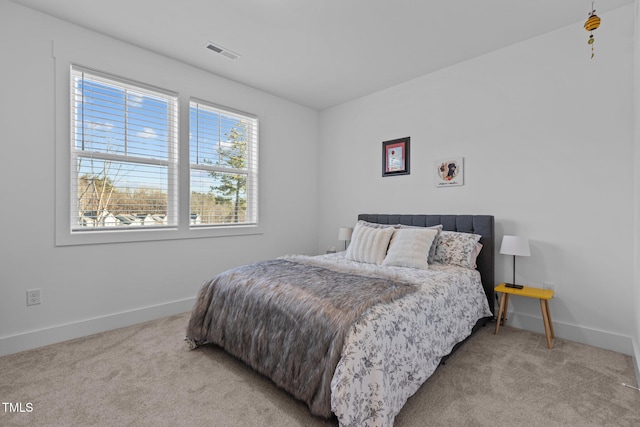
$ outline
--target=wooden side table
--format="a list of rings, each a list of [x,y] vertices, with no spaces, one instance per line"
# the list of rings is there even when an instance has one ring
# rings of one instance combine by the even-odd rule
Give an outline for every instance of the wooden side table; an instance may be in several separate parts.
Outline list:
[[[500,326],[505,324],[509,298],[510,294],[539,299],[540,303],[546,338],[548,349],[552,348],[551,340],[555,338],[555,335],[550,312],[548,302],[554,295],[554,291],[551,290],[525,286],[521,289],[512,288],[506,287],[505,282],[495,287],[494,291],[502,294],[500,301],[498,316],[496,324],[495,334],[497,334]]]

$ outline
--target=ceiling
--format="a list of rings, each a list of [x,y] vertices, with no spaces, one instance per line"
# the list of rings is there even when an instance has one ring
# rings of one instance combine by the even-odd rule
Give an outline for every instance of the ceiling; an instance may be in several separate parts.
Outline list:
[[[155,52],[312,108],[321,110],[568,25],[575,25],[580,32],[592,6],[590,0],[486,0],[482,1],[458,0],[127,0],[11,0],[14,2]],[[598,0],[595,5],[598,15],[630,3],[635,0]],[[210,41],[240,55],[235,61],[204,47]]]

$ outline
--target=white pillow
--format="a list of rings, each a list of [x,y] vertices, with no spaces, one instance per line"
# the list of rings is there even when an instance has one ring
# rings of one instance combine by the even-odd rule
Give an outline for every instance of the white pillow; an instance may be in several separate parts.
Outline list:
[[[368,227],[375,228],[398,228],[398,225],[388,224],[383,224],[373,223],[362,220],[358,220],[357,223]]]
[[[439,225],[430,226],[426,227],[420,227],[403,225],[399,225],[399,228],[418,228],[423,229],[421,228],[435,229],[437,230],[437,234],[433,241],[432,245],[429,249],[428,259],[428,263],[433,263],[434,261],[435,252],[438,239],[438,237],[443,228],[443,225],[439,224]]]
[[[382,264],[396,266],[424,269],[428,269],[428,258],[429,250],[435,238],[439,234],[439,230],[431,228],[402,228],[395,230],[391,239],[387,255]]]
[[[354,228],[350,244],[346,252],[345,258],[349,260],[366,263],[377,264],[381,264],[384,260],[391,237],[394,232],[394,227],[382,228],[375,228],[369,227],[358,222]]]

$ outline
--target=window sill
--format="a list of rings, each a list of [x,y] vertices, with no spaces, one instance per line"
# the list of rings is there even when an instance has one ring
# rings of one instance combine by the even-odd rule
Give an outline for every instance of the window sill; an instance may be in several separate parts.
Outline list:
[[[243,236],[250,235],[259,235],[264,233],[261,226],[257,225],[240,225],[236,226],[205,226],[184,230],[176,228],[121,230],[74,232],[65,231],[57,232],[55,246],[64,246],[87,245],[120,243],[190,239]]]

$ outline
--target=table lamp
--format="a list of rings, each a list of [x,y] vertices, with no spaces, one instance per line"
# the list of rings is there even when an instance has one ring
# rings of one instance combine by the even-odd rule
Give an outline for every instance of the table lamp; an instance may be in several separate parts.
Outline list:
[[[513,255],[513,282],[510,284],[506,284],[507,287],[512,287],[521,289],[524,286],[520,285],[516,285],[515,280],[515,256],[530,256],[530,250],[528,240],[526,237],[512,236],[504,234],[500,250],[500,254]]]
[[[353,228],[349,227],[345,227],[343,228],[339,228],[339,231],[338,240],[346,242],[345,243],[345,251],[347,248],[347,241],[350,241],[353,232]]]

